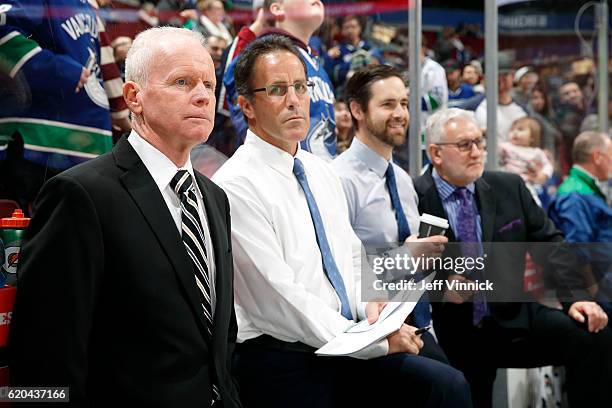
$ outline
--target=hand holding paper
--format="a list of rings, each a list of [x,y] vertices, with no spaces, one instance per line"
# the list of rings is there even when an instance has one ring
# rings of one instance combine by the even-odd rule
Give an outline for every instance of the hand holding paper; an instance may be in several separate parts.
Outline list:
[[[405,320],[415,307],[416,303],[424,292],[424,289],[417,289],[405,295],[407,302],[389,302],[381,311],[373,305],[372,312],[379,311],[378,319],[372,324],[365,320],[351,327],[345,332],[340,334],[316,351],[316,355],[335,356],[344,356],[353,354],[385,338],[393,333],[397,332],[396,336],[389,339],[389,353],[403,351],[418,353],[423,344],[414,332],[418,329],[404,324]],[[432,274],[423,279],[426,282],[431,282],[436,274]]]
[[[375,323],[379,318],[380,312],[384,309],[388,302],[368,302],[365,311],[368,323],[371,324]]]

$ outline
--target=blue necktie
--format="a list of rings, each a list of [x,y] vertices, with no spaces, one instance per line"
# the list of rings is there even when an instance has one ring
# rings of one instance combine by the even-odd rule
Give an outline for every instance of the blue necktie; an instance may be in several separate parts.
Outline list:
[[[459,201],[459,205],[457,215],[458,235],[462,252],[465,257],[475,258],[481,256],[482,252],[482,246],[478,239],[476,230],[477,226],[476,219],[476,214],[474,210],[473,196],[466,187],[456,188],[455,193]],[[486,299],[483,292],[476,292],[473,299],[473,325],[479,325],[483,317],[487,315],[487,306]],[[469,278],[473,279],[482,278],[482,274],[477,271],[473,271]]]
[[[309,187],[303,165],[299,159],[295,157],[294,162],[293,172],[304,192],[308,205],[315,231],[318,245],[322,256],[323,266],[328,278],[335,290],[341,302],[341,314],[347,319],[352,320],[353,318],[347,294],[342,277],[333,258],[327,239],[320,213],[313,195]]]
[[[404,241],[410,236],[410,228],[399,197],[395,175],[392,163],[389,164],[385,174],[386,178],[386,184],[390,195],[392,206],[393,207],[398,228],[399,245],[403,245]],[[426,292],[419,300],[412,313],[414,325],[419,328],[428,325],[431,320],[430,306]],[[419,280],[420,274],[415,276],[415,281]]]
[[[388,188],[391,200],[392,206],[395,212],[395,216],[398,228],[398,234],[400,245],[410,236],[410,229],[399,197],[394,170],[390,162],[385,174],[386,178],[386,184]]]

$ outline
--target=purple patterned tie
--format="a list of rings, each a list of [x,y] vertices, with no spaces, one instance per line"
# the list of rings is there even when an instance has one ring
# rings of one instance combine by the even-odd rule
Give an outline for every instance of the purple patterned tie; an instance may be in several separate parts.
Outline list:
[[[457,214],[458,236],[462,253],[464,257],[476,258],[482,255],[482,248],[477,235],[477,219],[474,206],[472,193],[466,187],[461,187],[454,190],[459,201],[459,205]],[[478,325],[487,313],[487,308],[486,299],[483,292],[476,292],[473,299],[473,324]],[[473,271],[470,275],[470,279],[474,280],[482,277],[480,271]]]

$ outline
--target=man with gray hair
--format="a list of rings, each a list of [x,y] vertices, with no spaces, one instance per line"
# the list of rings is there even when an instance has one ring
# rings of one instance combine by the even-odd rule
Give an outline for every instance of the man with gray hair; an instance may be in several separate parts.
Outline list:
[[[70,406],[107,407],[122,401],[132,406],[176,407],[241,406],[229,369],[237,330],[233,302],[229,206],[225,192],[194,170],[188,154],[193,146],[206,140],[213,126],[215,77],[213,63],[200,34],[177,28],[164,27],[147,30],[137,36],[126,58],[126,81],[122,92],[133,117],[133,131],[108,153],[58,175],[45,184],[37,202],[36,213],[25,236],[19,271],[19,283],[9,344],[12,385],[68,387]]]
[[[493,291],[460,292],[445,290],[437,303],[432,301],[434,327],[440,343],[453,366],[463,371],[471,387],[474,406],[489,407],[492,403],[492,389],[497,367],[532,367],[546,365],[565,365],[568,375],[568,395],[572,406],[608,406],[612,398],[609,385],[612,381],[612,333],[607,326],[607,315],[585,289],[581,277],[576,273],[574,258],[558,244],[564,238],[532,198],[521,178],[515,174],[484,171],[486,140],[472,113],[455,108],[441,111],[429,118],[426,128],[427,151],[433,166],[414,183],[419,197],[419,211],[448,219],[450,227],[446,234],[449,240],[444,256],[483,259],[483,269],[474,268],[463,275],[450,269],[440,271],[449,288],[451,282],[493,282]],[[557,290],[565,310],[553,309],[542,305],[523,292],[526,246],[516,243],[530,243],[529,252],[534,260],[555,267]],[[550,243],[548,249],[532,243]]]
[[[610,267],[612,260],[610,245],[612,241],[612,210],[601,187],[601,182],[607,182],[612,174],[612,143],[609,136],[604,133],[588,131],[582,133],[575,139],[572,152],[574,164],[570,170],[569,175],[560,186],[555,200],[548,211],[558,228],[562,230],[568,242],[576,243],[582,272],[588,284],[590,292],[606,311],[608,316],[612,316],[612,273]],[[581,245],[581,243],[594,243],[591,245]]]

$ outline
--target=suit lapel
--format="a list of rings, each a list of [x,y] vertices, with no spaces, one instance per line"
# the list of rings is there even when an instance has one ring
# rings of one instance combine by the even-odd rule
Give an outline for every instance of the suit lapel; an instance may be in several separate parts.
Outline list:
[[[489,184],[481,177],[481,178],[476,181],[476,196],[481,218],[482,230],[482,236],[483,248],[486,254],[489,250],[490,244],[492,242],[494,230],[497,201]]]
[[[426,184],[425,192],[421,199],[422,201],[421,207],[426,208],[428,213],[435,216],[443,218],[448,220],[448,216],[444,208],[433,178],[431,174],[431,169],[424,175]],[[452,229],[449,225],[449,229],[445,234],[451,243],[456,241],[456,237]]]
[[[176,274],[200,328],[204,335],[206,332],[202,306],[197,292],[193,269],[189,258],[186,252],[180,235],[162,196],[152,177],[141,160],[126,139],[122,139],[112,151],[118,166],[126,170],[124,174],[120,176],[120,180],[142,213],[166,254]]]

